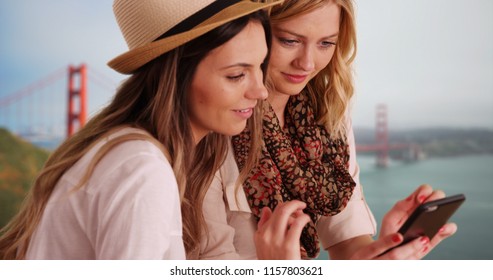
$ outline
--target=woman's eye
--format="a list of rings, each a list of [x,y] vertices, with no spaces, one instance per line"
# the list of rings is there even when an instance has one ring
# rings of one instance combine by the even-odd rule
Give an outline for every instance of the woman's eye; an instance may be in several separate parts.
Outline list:
[[[298,40],[283,38],[279,38],[279,41],[283,44],[289,46],[293,46],[297,44],[298,42]]]
[[[321,46],[324,48],[329,48],[336,45],[336,43],[334,42],[327,41],[323,41],[322,43],[321,41]]]
[[[246,74],[242,73],[238,75],[233,75],[227,76],[227,80],[228,79],[232,81],[238,81],[242,79],[245,75]]]

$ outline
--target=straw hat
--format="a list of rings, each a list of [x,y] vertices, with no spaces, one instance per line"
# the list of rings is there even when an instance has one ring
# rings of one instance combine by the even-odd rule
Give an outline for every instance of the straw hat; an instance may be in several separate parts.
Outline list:
[[[116,19],[130,50],[109,61],[108,66],[121,73],[129,74],[148,62],[173,49],[206,33],[223,24],[258,10],[263,9],[280,3],[284,0],[276,0],[256,2],[247,0],[129,0],[114,0],[113,8]]]

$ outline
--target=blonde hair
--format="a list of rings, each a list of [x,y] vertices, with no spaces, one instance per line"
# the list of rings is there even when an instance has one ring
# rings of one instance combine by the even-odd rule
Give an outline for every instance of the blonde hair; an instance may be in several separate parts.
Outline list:
[[[146,130],[148,134],[133,134],[119,137],[105,144],[94,157],[77,188],[83,187],[98,161],[112,148],[124,141],[147,139],[159,147],[168,159],[172,167],[178,184],[181,203],[183,231],[183,240],[188,258],[193,259],[198,257],[201,234],[206,228],[202,212],[202,206],[205,194],[216,172],[223,163],[227,152],[230,137],[211,132],[195,145],[189,121],[187,106],[187,93],[198,63],[213,49],[223,44],[240,32],[251,19],[261,21],[265,29],[269,29],[267,16],[263,12],[259,11],[228,23],[196,39],[167,53],[143,66],[127,79],[118,90],[112,102],[86,124],[80,131],[60,145],[51,155],[35,181],[20,211],[0,232],[0,259],[24,259],[32,236],[39,223],[48,201],[59,179],[70,168],[102,138],[125,126],[137,127]],[[258,135],[258,125],[260,121],[257,114],[247,125]],[[251,155],[250,160],[254,160],[255,155]],[[190,147],[195,147],[191,152]]]
[[[326,127],[333,137],[342,137],[345,133],[345,115],[354,92],[352,63],[355,59],[357,48],[357,44],[354,9],[352,0],[285,0],[282,4],[272,7],[270,15],[271,22],[273,25],[296,17],[310,12],[323,6],[330,2],[334,2],[341,7],[339,36],[334,54],[329,64],[323,69],[309,82],[305,88],[313,107],[317,122]],[[267,78],[267,86],[272,89],[274,84]]]

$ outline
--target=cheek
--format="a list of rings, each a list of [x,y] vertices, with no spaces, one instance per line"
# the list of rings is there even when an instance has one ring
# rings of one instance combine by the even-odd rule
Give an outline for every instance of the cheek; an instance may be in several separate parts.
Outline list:
[[[215,90],[214,85],[216,84],[215,80],[210,78],[205,78],[211,76],[206,74],[202,71],[197,73],[191,84],[189,95],[189,102],[192,106],[203,105],[210,103],[213,98]]]
[[[324,61],[326,66],[328,64],[335,58],[335,48],[332,49],[332,50],[328,52],[326,56]]]
[[[199,83],[198,85],[196,81],[192,84],[189,94],[187,104],[189,112],[192,117],[198,117],[202,114],[201,113],[207,106],[208,101],[209,97],[208,93],[207,88],[204,87],[204,84]]]
[[[193,92],[195,93],[191,94],[191,102],[195,107],[206,104],[208,103],[207,96],[208,95],[205,95],[201,92]]]
[[[219,88],[214,89],[204,85],[201,89],[197,89],[191,92],[190,95],[189,106],[192,111],[191,114],[198,116],[207,116],[219,111],[224,105],[228,101],[227,96],[223,96]]]
[[[273,47],[270,55],[269,64],[269,68],[280,68],[284,66],[284,65],[288,65],[292,59],[289,53],[289,52],[284,49],[279,47],[275,48]]]
[[[327,52],[321,53],[315,61],[316,61],[316,67],[317,73],[328,66],[328,65],[332,60],[334,57],[335,51],[333,50]]]

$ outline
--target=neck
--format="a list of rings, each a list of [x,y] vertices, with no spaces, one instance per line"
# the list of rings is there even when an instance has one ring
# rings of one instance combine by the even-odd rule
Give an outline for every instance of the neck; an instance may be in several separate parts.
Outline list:
[[[279,92],[271,92],[270,94],[269,92],[268,100],[274,111],[279,121],[281,127],[284,127],[284,113],[288,102],[290,97],[290,95],[278,93]]]

